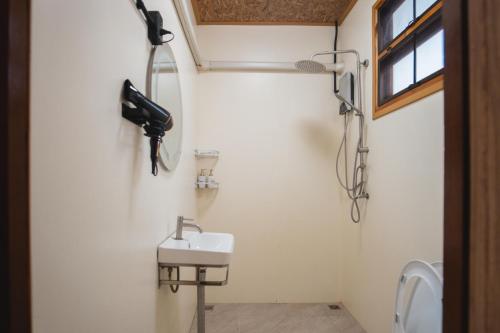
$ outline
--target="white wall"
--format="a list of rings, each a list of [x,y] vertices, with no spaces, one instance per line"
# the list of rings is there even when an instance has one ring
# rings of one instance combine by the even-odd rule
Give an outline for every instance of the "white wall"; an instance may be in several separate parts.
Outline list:
[[[340,127],[334,120],[338,104],[332,94],[331,75],[284,74],[270,73],[203,73],[199,77],[198,145],[202,148],[214,148],[221,151],[220,159],[215,165],[215,177],[221,184],[218,192],[199,192],[199,216],[206,230],[229,232],[235,234],[236,246],[231,268],[229,284],[222,288],[208,288],[209,302],[332,302],[340,300],[339,281],[340,276],[339,239],[339,195],[333,167],[335,151],[340,139]],[[232,27],[198,26],[200,45],[205,58],[212,60],[289,61],[308,58],[314,51],[332,48],[332,29],[313,27]],[[205,161],[200,163],[200,167],[209,167]]]
[[[444,139],[443,96],[440,92],[376,120],[371,119],[372,105],[372,68],[370,65],[365,76],[365,92],[369,154],[368,161],[368,189],[370,198],[363,212],[364,216],[360,225],[351,224],[345,214],[342,223],[342,299],[344,303],[369,333],[386,333],[392,331],[392,324],[397,280],[403,266],[412,259],[420,259],[432,262],[442,259],[443,229],[443,167]],[[344,48],[354,48],[359,50],[362,57],[371,59],[371,11],[374,0],[359,0],[342,26],[340,32],[339,47]],[[344,201],[346,208],[349,203]]]
[[[150,175],[149,145],[141,130],[121,117],[120,96],[123,82],[127,77],[144,92],[150,45],[146,37],[146,28],[132,1],[99,1],[33,0],[32,5],[31,138],[32,264],[34,333],[94,332],[188,332],[194,312],[194,288],[181,288],[180,294],[172,295],[167,288],[157,289],[156,247],[165,236],[174,230],[176,216],[180,214],[196,216],[194,188],[195,162],[192,154],[195,133],[194,108],[196,72],[171,3],[164,0],[148,0],[149,9],[161,9],[167,28],[174,31],[177,37],[171,44],[177,57],[181,78],[184,109],[184,152],[179,167],[173,174],[160,170],[158,178]]]
[[[294,62],[300,59],[308,59],[314,52],[332,49],[333,42],[333,27],[297,26],[232,26],[202,25],[196,27],[199,45],[203,56],[206,60],[264,61],[289,61]]]

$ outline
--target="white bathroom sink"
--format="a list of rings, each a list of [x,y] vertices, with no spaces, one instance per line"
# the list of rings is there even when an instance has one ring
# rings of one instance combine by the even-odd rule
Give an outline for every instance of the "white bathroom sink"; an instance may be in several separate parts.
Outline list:
[[[207,232],[199,233],[195,231],[183,231],[183,240],[175,240],[173,235],[161,244],[158,249],[158,260],[159,264],[183,265],[191,265],[222,266],[229,265],[234,246],[234,238],[232,234],[222,233],[215,233]]]

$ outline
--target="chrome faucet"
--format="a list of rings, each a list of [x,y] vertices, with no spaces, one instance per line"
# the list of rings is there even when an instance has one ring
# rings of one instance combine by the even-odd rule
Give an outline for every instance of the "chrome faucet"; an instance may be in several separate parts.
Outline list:
[[[203,233],[203,231],[199,225],[190,223],[186,223],[183,221],[194,221],[194,219],[186,218],[182,216],[178,216],[177,219],[176,237],[173,239],[178,240],[182,240],[182,231],[184,227],[188,227],[197,229],[199,233]]]

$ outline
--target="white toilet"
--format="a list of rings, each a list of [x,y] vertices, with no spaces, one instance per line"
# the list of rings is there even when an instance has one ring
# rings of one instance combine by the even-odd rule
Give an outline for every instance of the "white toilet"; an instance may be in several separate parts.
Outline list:
[[[442,333],[442,301],[443,279],[443,266],[441,262],[430,264],[426,262],[417,260],[409,262],[404,268],[399,279],[396,301],[393,333]]]

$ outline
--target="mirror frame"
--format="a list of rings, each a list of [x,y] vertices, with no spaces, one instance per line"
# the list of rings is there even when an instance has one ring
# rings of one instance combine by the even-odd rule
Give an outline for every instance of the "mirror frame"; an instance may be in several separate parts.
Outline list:
[[[167,147],[162,144],[159,150],[159,157],[160,163],[165,170],[170,171],[174,171],[178,165],[182,155],[183,135],[183,107],[181,86],[177,64],[173,51],[169,44],[166,44],[158,46],[153,46],[151,49],[147,68],[146,89],[146,93],[147,97],[153,101],[166,109],[170,112],[169,108],[167,108],[159,103],[158,99],[153,99],[153,90],[154,86],[153,82],[155,73],[154,70],[155,57],[157,53],[161,47],[169,47],[175,66],[176,79],[179,89],[179,98],[181,121],[181,131],[179,147],[179,153],[177,158],[173,165],[169,165],[169,162],[165,161],[164,153],[163,155],[162,152]],[[172,111],[174,118],[174,126],[180,126],[176,122],[175,115]],[[168,132],[166,132],[165,136],[168,136]]]

